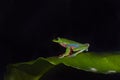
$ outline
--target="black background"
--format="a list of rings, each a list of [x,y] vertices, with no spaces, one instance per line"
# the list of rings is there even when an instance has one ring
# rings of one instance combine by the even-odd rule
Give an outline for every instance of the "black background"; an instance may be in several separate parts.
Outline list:
[[[63,37],[74,40],[84,43],[88,42],[91,45],[89,51],[94,51],[98,52],[105,51],[115,51],[120,49],[120,36],[120,30],[119,32],[120,20],[120,1],[114,0],[61,0],[41,0],[37,1],[33,0],[26,1],[28,0],[10,0],[6,1],[6,0],[0,2],[0,33],[1,37],[0,48],[0,59],[1,63],[0,65],[1,67],[0,72],[4,72],[6,64],[27,61],[35,59],[41,56],[44,57],[54,56],[59,54],[65,50],[56,44],[52,43],[51,39],[58,37]]]

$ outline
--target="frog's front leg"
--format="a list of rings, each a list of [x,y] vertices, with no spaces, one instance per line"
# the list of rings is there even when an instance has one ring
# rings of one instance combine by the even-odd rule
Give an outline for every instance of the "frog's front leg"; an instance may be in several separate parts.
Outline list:
[[[59,58],[62,58],[66,56],[69,56],[71,52],[71,48],[69,47],[67,47],[65,53],[59,56]]]

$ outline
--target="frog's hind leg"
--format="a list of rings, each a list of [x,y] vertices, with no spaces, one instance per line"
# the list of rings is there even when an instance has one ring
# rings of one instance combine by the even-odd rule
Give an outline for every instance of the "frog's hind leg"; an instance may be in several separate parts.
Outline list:
[[[81,50],[77,52],[72,54],[73,55],[68,56],[70,57],[73,57],[84,51],[85,50]]]

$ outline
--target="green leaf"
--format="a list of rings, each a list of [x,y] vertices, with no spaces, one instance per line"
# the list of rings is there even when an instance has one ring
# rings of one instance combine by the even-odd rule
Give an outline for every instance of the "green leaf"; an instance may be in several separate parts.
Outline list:
[[[46,60],[47,60],[52,64],[56,65],[60,63],[63,63],[64,65],[72,67],[78,69],[88,71],[100,73],[113,73],[120,72],[120,54],[116,53],[111,53],[113,54],[107,53],[98,53],[100,54],[94,53],[82,53],[74,57],[65,57],[60,59],[56,57],[46,58]]]
[[[28,62],[20,63],[16,64],[12,64],[8,66],[7,72],[5,76],[5,80],[39,80],[42,76],[42,75],[48,71],[49,69],[53,67],[54,66],[47,61],[42,58],[38,58],[37,60]]]
[[[16,64],[12,64],[8,66],[7,72],[5,76],[5,80],[40,80],[42,76],[58,65],[62,63],[63,64],[66,66],[78,69],[79,70],[83,70],[91,72],[100,73],[104,73],[102,74],[109,73],[113,73],[120,72],[120,56],[119,52],[107,53],[92,53],[88,52],[90,53],[82,53],[76,56],[72,57],[66,57],[62,58],[54,57],[43,58],[41,57],[36,60],[28,62],[20,63]]]

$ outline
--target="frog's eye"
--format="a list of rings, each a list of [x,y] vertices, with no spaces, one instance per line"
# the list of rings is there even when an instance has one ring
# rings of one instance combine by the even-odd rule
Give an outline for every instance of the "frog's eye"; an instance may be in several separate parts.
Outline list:
[[[53,42],[60,42],[61,40],[59,37],[55,39],[53,39]]]

